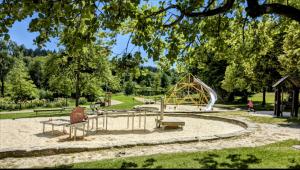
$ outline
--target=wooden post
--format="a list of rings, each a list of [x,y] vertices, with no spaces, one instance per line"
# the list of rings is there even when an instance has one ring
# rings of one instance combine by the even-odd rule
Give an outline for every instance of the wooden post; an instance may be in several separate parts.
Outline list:
[[[135,116],[133,112],[132,117],[132,130],[134,130],[134,116]]]
[[[163,120],[164,108],[164,99],[165,98],[161,97],[161,107],[160,105],[161,109],[160,120]]]
[[[145,110],[144,121],[144,132],[146,129],[146,112]]]
[[[299,88],[296,88],[296,86],[293,90],[293,94],[292,105],[291,116],[296,117],[298,117],[298,113],[299,101]]]
[[[141,111],[139,114],[139,129],[141,126]]]
[[[108,120],[107,113],[106,115],[106,119],[105,123],[106,129],[107,131],[107,126]]]
[[[54,125],[52,123],[52,136],[54,133]]]
[[[97,114],[96,121],[96,132],[98,129],[98,122],[99,116]]]
[[[280,110],[281,102],[281,90],[279,87],[277,90],[276,88],[275,95],[275,106],[274,110],[275,108],[274,114],[278,117],[280,117],[281,113],[281,108]]]
[[[130,113],[128,113],[127,116],[127,130],[129,127],[129,121]]]

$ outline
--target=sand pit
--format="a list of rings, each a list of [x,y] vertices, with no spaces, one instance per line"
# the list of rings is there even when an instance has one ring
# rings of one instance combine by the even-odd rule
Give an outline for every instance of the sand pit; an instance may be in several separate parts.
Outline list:
[[[142,116],[141,126],[139,129],[139,118],[135,116],[135,121],[134,123],[135,127],[133,131],[130,123],[130,128],[127,128],[127,117],[108,117],[108,130],[101,129],[97,131],[93,129],[89,131],[87,136],[83,139],[75,141],[69,139],[69,134],[62,133],[62,127],[55,127],[54,135],[51,132],[51,126],[46,126],[46,131],[42,134],[42,124],[39,122],[50,118],[28,118],[12,120],[0,120],[0,132],[1,136],[0,141],[0,149],[2,152],[8,150],[37,150],[51,148],[72,148],[89,147],[93,148],[100,147],[105,147],[123,145],[145,143],[163,143],[167,141],[184,139],[217,135],[221,135],[238,132],[244,130],[244,128],[238,125],[233,124],[220,121],[189,117],[175,117],[186,122],[186,123],[183,129],[176,129],[164,130],[155,128],[155,120],[156,116],[147,116],[146,121],[146,130],[144,130],[143,119]],[[99,119],[99,127],[102,127],[102,119]],[[77,135],[82,135],[80,130]],[[68,117],[58,117],[61,118],[68,119]]]

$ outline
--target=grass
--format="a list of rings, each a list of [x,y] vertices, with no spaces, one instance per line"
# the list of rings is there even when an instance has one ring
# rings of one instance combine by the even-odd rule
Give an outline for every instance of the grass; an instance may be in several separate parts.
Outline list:
[[[37,114],[34,112],[14,113],[0,114],[0,119],[14,119],[25,118],[42,117],[53,117],[64,116],[68,116],[70,113],[70,111],[64,111],[62,112],[38,112]]]
[[[215,150],[200,152],[192,152],[164,154],[157,154],[148,156],[132,157],[103,160],[89,162],[77,163],[69,165],[56,166],[55,168],[72,168],[76,169],[81,168],[105,168],[109,169],[114,168],[206,168],[204,169],[229,168],[231,169],[236,168],[240,169],[253,168],[300,168],[300,156],[299,151],[292,148],[293,145],[300,145],[300,141],[294,140],[288,140],[258,147],[246,147]]]
[[[251,121],[258,123],[262,123],[277,124],[291,124],[300,125],[300,118],[290,117],[273,117],[255,116],[251,115],[246,111],[231,111],[233,112],[211,113],[205,113],[208,115],[214,116],[231,117],[237,117],[237,116],[246,118],[250,120]]]
[[[123,110],[128,110],[133,109],[134,106],[143,104],[143,103],[138,101],[134,99],[134,96],[128,96],[121,94],[115,94],[117,95],[112,95],[112,99],[115,100],[119,100],[117,101],[123,102],[121,104],[109,106],[110,107],[103,107],[103,109],[112,110],[110,109]]]
[[[273,110],[274,108],[274,104],[275,96],[273,92],[267,92],[266,95],[266,104],[264,108],[262,105],[263,93],[257,93],[253,95],[248,97],[248,100],[252,100],[254,105],[254,108],[257,110]],[[225,104],[224,106],[239,108],[243,109],[247,109],[247,103],[233,103],[231,104]],[[241,98],[241,96],[240,98],[239,96],[234,99],[237,101]]]
[[[11,119],[26,118],[41,117],[68,116],[70,113],[71,110],[72,109],[61,112],[57,111],[51,112],[39,112],[38,111],[37,116],[35,112],[13,113],[0,114],[0,119]],[[122,102],[121,104],[115,105],[109,107],[105,107],[102,109],[107,109],[124,110],[131,109],[135,106],[144,103],[134,100],[133,101],[134,97],[132,96],[126,96],[122,94],[116,94],[118,95],[113,95],[112,98],[113,100],[117,100]],[[86,110],[90,110],[90,106],[88,105],[81,105],[82,107],[86,107],[88,109]],[[46,108],[44,109],[48,109],[50,108]]]

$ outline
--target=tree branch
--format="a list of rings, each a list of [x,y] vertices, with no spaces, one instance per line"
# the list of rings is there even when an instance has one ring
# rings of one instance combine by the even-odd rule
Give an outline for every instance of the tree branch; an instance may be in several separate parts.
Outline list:
[[[300,22],[300,9],[295,8],[291,6],[283,5],[278,3],[266,4],[259,5],[257,0],[247,0],[248,7],[246,7],[246,9],[247,13],[250,17],[255,18],[264,14],[276,14],[288,17],[289,18],[298,22]]]

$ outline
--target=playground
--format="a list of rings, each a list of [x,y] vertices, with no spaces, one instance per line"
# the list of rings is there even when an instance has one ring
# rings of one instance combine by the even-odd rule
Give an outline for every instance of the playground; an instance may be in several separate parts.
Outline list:
[[[137,96],[131,100],[141,103],[131,109],[115,110],[107,109],[126,103],[126,101],[119,101],[110,93],[100,102],[98,101],[86,107],[76,107],[65,116],[38,117],[0,120],[1,137],[0,142],[0,159],[1,167],[15,167],[19,168],[42,167],[50,167],[54,165],[60,165],[109,158],[135,156],[146,154],[181,152],[217,149],[246,146],[254,147],[288,139],[299,139],[300,134],[296,126],[287,127],[257,122],[256,118],[263,120],[262,115],[272,121],[271,113],[265,111],[251,112],[237,108],[232,109],[220,107],[214,103],[219,99],[215,91],[193,75],[187,74],[163,96],[153,102]],[[52,111],[40,109],[39,111]],[[33,161],[37,158],[41,161]]]

